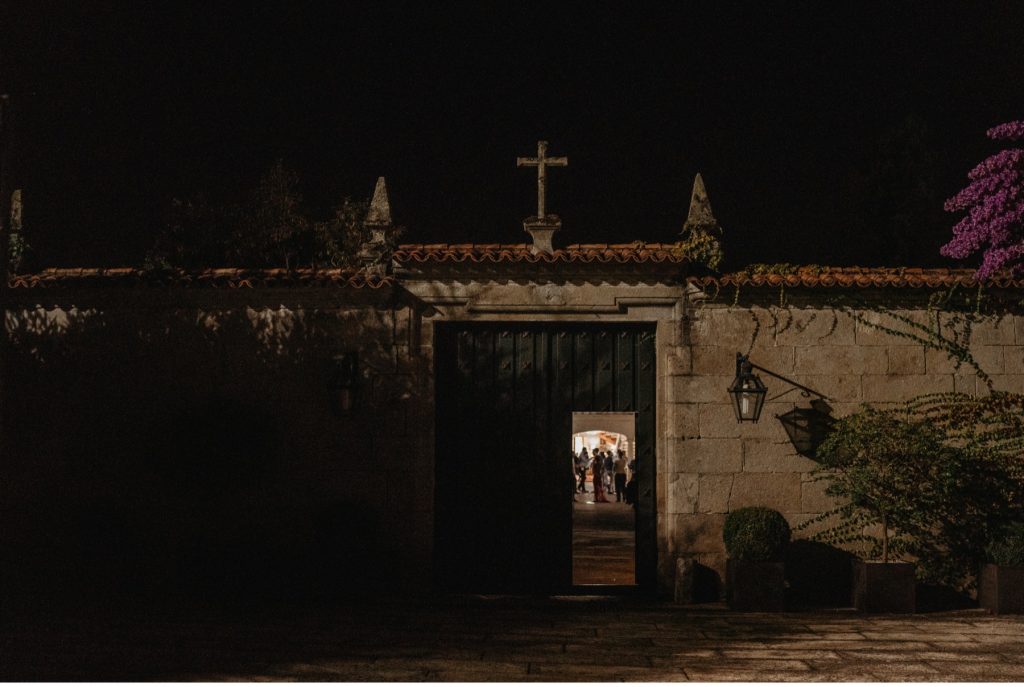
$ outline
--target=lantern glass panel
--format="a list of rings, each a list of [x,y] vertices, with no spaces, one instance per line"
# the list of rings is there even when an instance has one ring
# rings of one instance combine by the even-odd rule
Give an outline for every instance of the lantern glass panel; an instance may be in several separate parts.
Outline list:
[[[743,374],[736,378],[729,390],[733,400],[734,409],[738,422],[757,422],[762,410],[767,390],[765,386],[757,376],[752,374]]]

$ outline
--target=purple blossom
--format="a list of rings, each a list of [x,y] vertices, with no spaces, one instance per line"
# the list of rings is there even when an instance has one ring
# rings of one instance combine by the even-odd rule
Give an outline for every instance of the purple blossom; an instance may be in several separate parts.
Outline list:
[[[1014,274],[1024,274],[1024,148],[1009,148],[989,157],[969,172],[970,184],[945,203],[945,209],[952,212],[967,211],[966,216],[953,227],[953,238],[939,250],[948,257],[964,258],[979,251],[983,252],[982,264],[976,273],[979,279],[989,278],[999,271],[1008,270]],[[1015,121],[999,125],[987,131],[988,136],[995,140],[1016,140],[1024,138],[1024,121]]]
[[[1020,168],[1021,162],[1024,161],[1024,149],[1014,148],[1001,151],[996,154],[991,156],[978,165],[967,174],[970,179],[980,179],[987,175],[1006,169]]]
[[[989,138],[996,140],[1018,140],[1024,137],[1024,121],[1014,121],[998,125],[986,131]]]
[[[1002,170],[988,176],[977,179],[952,198],[946,201],[944,207],[946,211],[952,212],[965,210],[1001,189],[1008,189],[1019,188],[1024,177],[1024,172],[1018,169],[1011,168]]]

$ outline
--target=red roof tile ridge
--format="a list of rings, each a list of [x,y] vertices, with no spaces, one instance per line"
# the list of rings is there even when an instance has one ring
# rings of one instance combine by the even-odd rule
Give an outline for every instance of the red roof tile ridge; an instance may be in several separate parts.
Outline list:
[[[715,283],[722,285],[785,286],[826,287],[838,286],[877,287],[912,287],[975,286],[979,284],[974,269],[962,268],[832,266],[805,265],[788,267],[782,271],[739,270],[715,276],[692,277],[687,280],[691,283],[709,285]],[[1006,272],[983,282],[1004,288],[1015,288],[1024,287],[1024,278],[1016,278]]]
[[[523,262],[531,264],[544,263],[599,263],[660,262],[683,263],[688,261],[685,257],[666,248],[666,244],[643,244],[639,243],[621,244],[573,244],[547,252],[533,253],[531,245],[527,244],[405,244],[398,246],[392,257],[399,262],[411,261],[422,263],[428,262],[475,263]]]
[[[345,286],[378,288],[396,283],[393,276],[368,273],[360,268],[208,268],[200,270],[188,270],[178,269],[165,272],[157,272],[129,267],[112,268],[48,268],[32,274],[12,275],[7,283],[13,288],[27,288],[83,280],[93,283],[97,280],[133,284],[149,282],[155,284],[175,283],[184,286],[196,284],[214,286],[224,283],[231,288],[246,288],[260,283],[285,285],[294,283],[327,282]]]

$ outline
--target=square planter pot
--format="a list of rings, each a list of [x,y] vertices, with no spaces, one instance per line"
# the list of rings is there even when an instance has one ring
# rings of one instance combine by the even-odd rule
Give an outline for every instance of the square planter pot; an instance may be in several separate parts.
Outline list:
[[[911,563],[890,563],[856,560],[853,564],[853,604],[860,611],[876,613],[914,613],[916,605],[916,592],[915,565]]]
[[[785,592],[785,568],[783,562],[764,562],[736,561],[728,559],[726,569],[727,584],[726,589],[727,603],[731,609],[742,611],[783,611]]]
[[[979,606],[986,609],[995,614],[1013,613],[1017,614],[1024,613],[1024,567],[1010,567],[991,564],[986,564],[982,569],[979,581],[978,600]]]

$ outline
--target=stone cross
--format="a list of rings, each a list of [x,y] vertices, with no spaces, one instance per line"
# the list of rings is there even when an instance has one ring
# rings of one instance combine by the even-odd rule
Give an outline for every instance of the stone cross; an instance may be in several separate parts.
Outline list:
[[[546,157],[548,141],[538,141],[538,147],[537,158],[517,157],[517,167],[532,166],[537,166],[538,202],[538,209],[537,218],[542,221],[546,216],[546,166],[568,166],[567,157]]]

